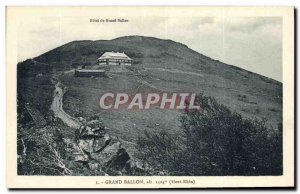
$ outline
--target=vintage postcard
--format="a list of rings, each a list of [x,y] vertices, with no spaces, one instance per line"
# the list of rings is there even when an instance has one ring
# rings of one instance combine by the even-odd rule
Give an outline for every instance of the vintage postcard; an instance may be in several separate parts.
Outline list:
[[[7,63],[7,188],[187,188],[294,187],[294,78],[294,7],[289,7],[41,7],[6,7]]]

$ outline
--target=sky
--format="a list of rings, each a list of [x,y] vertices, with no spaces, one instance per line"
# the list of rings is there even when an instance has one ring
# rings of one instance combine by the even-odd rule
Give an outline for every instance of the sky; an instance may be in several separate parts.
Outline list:
[[[188,17],[184,18],[180,17],[133,17],[125,18],[129,22],[118,22],[114,23],[106,22],[90,22],[90,17],[57,17],[37,17],[33,20],[23,21],[18,25],[18,61],[21,61],[38,56],[50,50],[67,43],[76,40],[108,40],[124,36],[133,35],[150,36],[165,39],[170,39],[185,44],[190,48],[200,53],[228,64],[237,66],[242,68],[277,80],[282,81],[282,17],[228,17],[224,18],[212,17]]]

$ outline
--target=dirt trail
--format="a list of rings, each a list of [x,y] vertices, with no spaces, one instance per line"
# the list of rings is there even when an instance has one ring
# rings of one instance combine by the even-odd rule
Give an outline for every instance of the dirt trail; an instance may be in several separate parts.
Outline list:
[[[51,105],[51,110],[54,112],[55,116],[59,118],[68,126],[75,129],[79,129],[81,125],[81,123],[75,118],[66,113],[63,109],[63,101],[64,89],[63,91],[61,82],[57,82],[55,85],[54,95],[52,104]],[[111,136],[123,143],[132,145],[136,146],[138,144],[128,141],[122,139],[122,138]]]
[[[66,113],[64,111],[62,107],[63,107],[63,97],[64,91],[61,87],[61,83],[59,81],[55,86],[53,101],[51,105],[51,109],[54,113],[56,117],[60,118],[66,125],[72,128],[78,129],[80,126],[80,122]]]
[[[184,71],[176,69],[172,69],[158,68],[144,68],[147,70],[161,71],[165,72],[178,73],[190,75],[201,77],[203,77],[203,75],[199,73],[191,72]]]
[[[137,92],[139,88],[143,85],[147,86],[156,90],[163,91],[163,90],[158,88],[152,84],[151,84],[148,82],[135,75],[136,80],[137,79],[136,81],[142,85],[139,85],[137,89],[136,90]],[[110,75],[123,76],[125,78],[127,78],[125,75],[113,73],[110,73]]]
[[[161,91],[164,91],[158,88],[152,84],[151,84],[148,82],[144,80],[143,80],[140,78],[136,76],[136,78],[139,79],[137,81],[142,84],[139,86],[140,88],[141,85],[145,85],[151,88]]]

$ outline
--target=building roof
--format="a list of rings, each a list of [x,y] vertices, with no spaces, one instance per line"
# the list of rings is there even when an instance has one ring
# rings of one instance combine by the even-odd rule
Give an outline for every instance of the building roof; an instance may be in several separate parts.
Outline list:
[[[131,58],[127,56],[124,52],[120,53],[121,52],[105,52],[102,56],[98,58],[98,60],[113,59],[119,59],[128,60],[132,60]]]

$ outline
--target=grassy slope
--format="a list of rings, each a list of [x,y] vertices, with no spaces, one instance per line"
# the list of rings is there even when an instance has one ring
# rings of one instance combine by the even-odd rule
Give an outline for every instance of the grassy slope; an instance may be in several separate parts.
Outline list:
[[[24,103],[28,103],[39,111],[45,116],[49,111],[52,101],[54,87],[51,81],[51,76],[43,76],[39,77],[18,77],[18,83],[17,87],[18,99],[22,105],[24,107]]]
[[[76,112],[83,111],[83,116],[86,117],[92,116],[93,114],[98,113],[105,123],[105,125],[109,127],[112,134],[120,137],[126,140],[135,141],[139,133],[146,129],[162,128],[169,129],[173,129],[171,130],[178,133],[180,132],[179,127],[179,112],[177,112],[166,110],[161,110],[155,109],[140,111],[133,110],[129,111],[126,109],[104,111],[99,109],[98,101],[100,96],[107,92],[119,91],[133,94],[137,92],[146,93],[155,91],[155,90],[136,81],[136,77],[132,74],[122,75],[111,75],[113,78],[78,78],[73,76],[73,74],[68,74],[61,77],[62,83],[68,87],[64,100],[64,109],[70,114],[74,116]]]

